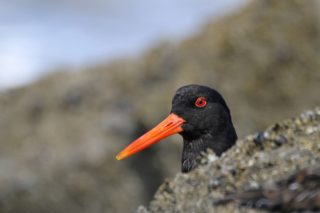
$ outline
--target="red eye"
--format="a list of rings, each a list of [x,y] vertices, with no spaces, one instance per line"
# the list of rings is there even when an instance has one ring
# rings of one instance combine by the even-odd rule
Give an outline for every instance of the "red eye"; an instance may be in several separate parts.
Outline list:
[[[205,107],[207,103],[206,98],[202,97],[198,97],[195,103],[195,106],[201,108]]]

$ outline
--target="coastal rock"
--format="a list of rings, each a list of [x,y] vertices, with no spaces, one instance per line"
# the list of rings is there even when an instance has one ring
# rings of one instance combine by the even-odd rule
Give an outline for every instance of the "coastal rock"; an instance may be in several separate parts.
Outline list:
[[[255,142],[256,136],[251,135],[240,141],[220,158],[210,162],[210,154],[205,162],[191,173],[185,174],[177,174],[173,179],[162,184],[148,207],[140,207],[137,212],[224,212],[263,212],[267,210],[285,212],[320,212],[320,206],[320,127],[320,107],[312,111],[308,111],[298,116],[270,127],[264,132],[269,135],[260,145]],[[277,144],[278,137],[286,137],[286,143]]]
[[[250,2],[235,13],[207,23],[198,32],[179,42],[163,42],[133,59],[119,59],[113,62],[91,66],[75,71],[62,69],[30,85],[0,93],[0,212],[46,212],[50,213],[71,212],[134,212],[138,205],[148,203],[159,186],[165,179],[175,177],[175,186],[172,181],[162,186],[149,210],[156,211],[157,204],[162,198],[165,209],[174,209],[174,202],[183,209],[187,208],[181,201],[186,194],[195,201],[197,193],[193,195],[194,185],[201,188],[199,195],[210,195],[220,198],[239,189],[239,193],[246,190],[259,189],[263,178],[272,173],[275,182],[294,172],[293,167],[300,168],[309,159],[311,163],[318,160],[310,158],[309,154],[318,151],[311,138],[318,134],[319,126],[307,124],[300,137],[297,130],[291,138],[292,124],[302,128],[305,122],[310,123],[310,115],[314,116],[314,111],[310,111],[291,122],[286,132],[286,124],[275,125],[265,131],[266,126],[320,105],[319,93],[320,65],[320,35],[319,0],[304,1],[300,0],[260,0]],[[208,157],[208,161],[217,163],[207,165],[218,168],[209,171],[201,169],[189,176],[175,174],[180,171],[181,149],[181,137],[173,137],[121,162],[115,160],[115,155],[133,140],[168,115],[172,96],[178,87],[191,83],[204,84],[214,87],[222,93],[228,103],[239,138],[255,132],[260,132],[249,137],[221,158]],[[280,155],[283,159],[281,171],[271,169]],[[213,200],[206,200],[208,208],[222,208],[235,209],[234,205],[212,207]],[[173,197],[173,190],[181,191],[181,197]],[[227,157],[237,151],[237,159]],[[251,171],[261,171],[248,179]],[[211,176],[219,170],[221,176]],[[300,145],[291,147],[296,140]],[[204,207],[203,203],[198,202],[197,206]],[[270,155],[265,150],[273,150]],[[185,187],[178,188],[179,183]]]

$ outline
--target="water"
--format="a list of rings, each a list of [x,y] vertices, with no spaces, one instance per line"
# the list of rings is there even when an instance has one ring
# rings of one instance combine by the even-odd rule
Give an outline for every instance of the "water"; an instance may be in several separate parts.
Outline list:
[[[0,5],[0,89],[9,88],[28,83],[42,75],[64,65],[71,66],[80,66],[110,60],[117,57],[136,54],[149,47],[157,41],[165,39],[180,39],[195,31],[206,21],[210,18],[219,16],[244,4],[246,0],[204,0],[200,1],[188,0],[164,0],[158,1],[140,0],[48,0],[1,0]]]

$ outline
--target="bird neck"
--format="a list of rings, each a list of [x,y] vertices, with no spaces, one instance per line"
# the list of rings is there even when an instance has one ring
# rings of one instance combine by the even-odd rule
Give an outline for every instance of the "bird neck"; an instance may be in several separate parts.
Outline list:
[[[205,152],[209,149],[213,150],[216,155],[219,156],[228,149],[234,145],[237,139],[236,132],[231,124],[230,128],[225,129],[225,131],[221,131],[220,134],[214,133],[215,134],[209,133],[205,134],[198,138],[194,138],[192,139],[183,137],[183,142],[182,165],[182,172],[186,173],[190,171],[195,168],[197,164],[197,160],[201,155],[201,154]]]
[[[182,161],[182,172],[185,173],[190,171],[196,166],[196,162],[197,158],[201,155],[201,153],[206,151],[209,145],[207,141],[202,138],[198,138],[191,141],[190,141],[186,139],[183,140],[183,144]]]

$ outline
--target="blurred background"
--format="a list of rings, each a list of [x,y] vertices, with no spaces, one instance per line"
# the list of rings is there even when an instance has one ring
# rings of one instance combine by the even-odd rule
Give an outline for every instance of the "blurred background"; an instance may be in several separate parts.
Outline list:
[[[192,83],[205,84],[216,88],[223,94],[231,110],[236,129],[240,137],[262,130],[273,123],[293,116],[302,111],[320,105],[319,93],[320,89],[320,1],[287,0],[283,1],[272,0],[250,1],[246,0],[214,1],[204,0],[199,2],[182,0],[154,2],[143,0],[130,1],[114,0],[60,0],[56,1],[24,0],[5,0],[0,3],[0,212],[133,212],[141,203],[146,205],[162,182],[180,172],[181,137],[174,136],[124,161],[115,161],[115,155],[134,139],[164,118],[169,112],[172,95],[180,86]]]
[[[0,2],[0,49],[1,53],[0,60],[0,88],[9,88],[30,82],[49,72],[53,72],[61,66],[69,66],[77,69],[83,66],[109,61],[118,57],[131,56],[140,53],[161,40],[178,40],[195,32],[209,19],[217,17],[238,8],[245,3],[245,0],[237,0],[225,1],[221,0],[213,1],[205,0],[199,3],[189,0],[185,1],[179,0],[171,1],[167,0],[154,2],[143,0],[118,1],[114,0],[60,0],[56,1],[50,0],[46,1],[36,0],[5,0]]]

